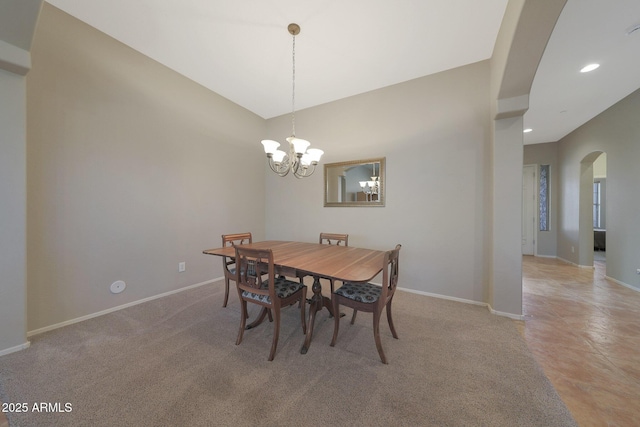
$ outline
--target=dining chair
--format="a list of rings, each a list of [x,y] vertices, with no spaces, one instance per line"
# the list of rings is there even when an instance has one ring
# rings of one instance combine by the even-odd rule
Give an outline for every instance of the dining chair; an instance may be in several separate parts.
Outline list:
[[[383,275],[382,286],[369,283],[356,283],[346,282],[338,289],[331,293],[334,314],[338,312],[340,304],[349,307],[355,310],[373,313],[373,330],[375,342],[381,361],[386,364],[388,363],[381,344],[379,323],[382,312],[386,306],[387,318],[391,332],[394,338],[399,339],[393,323],[391,305],[398,281],[400,243],[395,248],[385,253],[383,263]],[[334,316],[334,333],[330,346],[335,346],[339,329],[340,316]]]
[[[328,244],[330,245],[334,244],[339,246],[340,245],[348,246],[348,239],[349,235],[347,234],[329,233],[325,233],[321,232],[319,236],[319,244]]]
[[[306,333],[306,325],[305,306],[307,288],[304,284],[281,277],[276,277],[272,249],[251,249],[236,245],[236,284],[242,307],[241,311],[242,315],[236,345],[241,343],[248,315],[247,302],[259,305],[273,314],[275,320],[272,344],[268,361],[274,360],[278,341],[281,318],[281,308],[299,302],[302,328],[303,334]],[[266,273],[267,279],[262,279]]]
[[[349,234],[327,233],[321,232],[319,236],[319,244],[337,245],[338,246],[342,245],[344,246],[348,246],[348,240]],[[331,290],[333,293],[334,287],[334,279],[330,279]],[[298,275],[298,276],[301,281],[306,275],[302,273]]]
[[[223,307],[227,307],[228,297],[229,295],[230,279],[235,281],[236,275],[235,259],[232,257],[222,257],[225,285],[225,294]],[[245,244],[252,243],[252,236],[250,232],[245,233],[241,233],[222,235],[222,247],[234,246],[240,244]]]

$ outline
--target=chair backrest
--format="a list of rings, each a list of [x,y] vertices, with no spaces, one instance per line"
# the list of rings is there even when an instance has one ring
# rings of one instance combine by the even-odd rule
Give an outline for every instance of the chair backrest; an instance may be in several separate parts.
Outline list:
[[[274,289],[275,277],[275,268],[273,260],[273,254],[271,249],[253,249],[236,246],[235,249],[236,270],[235,275],[238,288],[243,291],[247,291],[255,294],[269,296],[272,302],[275,301],[275,293]],[[263,282],[263,274],[268,273],[269,285],[268,289],[262,289]]]
[[[250,232],[245,233],[241,233],[222,235],[222,247],[234,246],[244,244],[252,243],[252,236]],[[229,266],[235,264],[234,258],[230,257],[222,257],[223,267],[226,274],[232,274],[234,273],[229,271]]]
[[[319,240],[319,244],[326,244],[333,245],[331,244],[339,245],[343,244],[344,246],[348,246],[348,234],[328,233],[320,233]]]
[[[252,234],[249,232],[245,233],[241,233],[222,235],[222,241],[223,247],[230,246],[234,246],[237,244],[243,244],[252,243]]]
[[[399,253],[402,246],[398,243],[394,249],[386,252],[384,257],[383,266],[383,272],[382,291],[378,303],[385,306],[389,298],[393,296],[397,286],[399,273]]]

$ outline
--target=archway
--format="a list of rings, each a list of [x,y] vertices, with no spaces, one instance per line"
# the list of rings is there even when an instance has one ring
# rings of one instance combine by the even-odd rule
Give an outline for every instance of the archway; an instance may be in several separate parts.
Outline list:
[[[580,172],[579,217],[578,254],[578,264],[581,266],[593,266],[594,256],[594,162],[605,152],[599,151],[594,151],[585,156],[581,161]]]

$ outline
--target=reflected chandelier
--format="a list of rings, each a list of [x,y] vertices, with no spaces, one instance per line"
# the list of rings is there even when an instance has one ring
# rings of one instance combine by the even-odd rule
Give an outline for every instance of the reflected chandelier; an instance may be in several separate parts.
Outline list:
[[[315,170],[315,168],[324,152],[320,149],[308,148],[311,143],[295,136],[295,37],[300,31],[300,26],[292,22],[288,27],[288,31],[293,37],[292,62],[293,66],[292,81],[292,132],[291,136],[285,139],[289,142],[289,153],[278,149],[281,143],[271,140],[261,140],[268,159],[269,165],[273,172],[284,178],[291,171],[297,179],[310,176]]]
[[[378,195],[380,188],[379,176],[376,175],[375,170],[375,163],[373,163],[373,176],[371,176],[371,181],[359,181],[359,184],[363,193],[367,196],[367,201],[373,201],[374,195]]]

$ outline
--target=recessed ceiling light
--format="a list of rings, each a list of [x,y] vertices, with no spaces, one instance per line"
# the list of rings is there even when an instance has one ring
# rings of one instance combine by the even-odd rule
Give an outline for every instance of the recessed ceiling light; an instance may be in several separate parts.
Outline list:
[[[526,129],[525,130],[524,128],[523,133],[527,133],[532,132],[533,129],[529,128]]]
[[[581,69],[580,72],[584,73],[592,71],[596,69],[600,66],[600,64],[594,63],[586,66]]]

